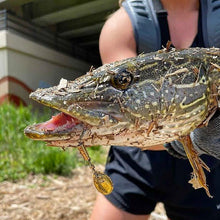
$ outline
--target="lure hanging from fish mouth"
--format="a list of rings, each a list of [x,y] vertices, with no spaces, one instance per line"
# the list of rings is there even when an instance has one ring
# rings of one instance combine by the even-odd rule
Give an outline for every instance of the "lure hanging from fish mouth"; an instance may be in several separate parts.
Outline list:
[[[101,172],[96,170],[94,165],[91,161],[91,159],[85,147],[84,146],[80,146],[77,148],[84,159],[86,161],[89,163],[89,166],[93,173],[93,181],[96,188],[99,192],[105,195],[107,195],[111,193],[113,189],[113,184],[111,178],[107,175]]]

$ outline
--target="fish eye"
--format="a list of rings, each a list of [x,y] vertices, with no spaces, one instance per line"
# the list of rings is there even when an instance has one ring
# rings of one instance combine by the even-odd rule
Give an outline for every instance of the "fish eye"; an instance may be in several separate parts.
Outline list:
[[[121,72],[120,72],[114,75],[111,80],[112,86],[116,88],[117,89],[119,89],[124,90],[128,88],[128,87],[131,83],[133,79],[133,75],[129,72],[125,71]]]

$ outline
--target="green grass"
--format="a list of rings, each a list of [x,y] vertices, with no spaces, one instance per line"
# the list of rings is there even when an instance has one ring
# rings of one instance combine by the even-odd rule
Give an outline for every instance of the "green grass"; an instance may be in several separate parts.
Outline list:
[[[0,106],[0,181],[8,180],[13,181],[26,177],[29,173],[36,174],[40,173],[45,174],[53,173],[60,175],[70,175],[73,168],[80,166],[85,164],[76,149],[68,149],[65,151],[59,148],[53,147],[47,147],[44,142],[34,141],[24,136],[24,128],[28,125],[47,120],[51,117],[51,113],[49,110],[45,110],[44,114],[34,113],[33,112],[30,107],[21,106],[17,107],[11,104],[4,104]],[[93,147],[88,150],[94,163],[104,163],[105,157],[103,148]]]

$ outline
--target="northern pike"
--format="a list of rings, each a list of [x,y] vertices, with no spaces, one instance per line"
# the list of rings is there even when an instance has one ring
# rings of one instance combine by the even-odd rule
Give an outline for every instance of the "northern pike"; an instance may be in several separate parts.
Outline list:
[[[208,168],[194,150],[188,134],[200,126],[206,126],[212,116],[220,105],[220,48],[193,48],[178,50],[171,48],[145,54],[104,65],[91,71],[71,82],[61,78],[60,85],[44,89],[38,89],[29,96],[44,105],[58,109],[61,113],[46,122],[28,126],[25,130],[25,134],[32,139],[45,141],[50,145],[65,147],[72,147],[102,145],[135,146],[144,150],[151,146],[158,145],[177,140],[182,142],[187,155],[193,168],[193,178],[191,182],[195,188],[204,187],[208,195],[210,196],[202,167]]]

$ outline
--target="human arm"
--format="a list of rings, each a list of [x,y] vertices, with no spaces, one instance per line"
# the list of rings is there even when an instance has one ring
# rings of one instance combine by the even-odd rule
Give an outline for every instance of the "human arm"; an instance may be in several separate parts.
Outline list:
[[[106,22],[101,32],[99,41],[99,45],[100,53],[102,61],[103,64],[113,62],[127,58],[137,56],[136,49],[136,45],[135,41],[131,22],[128,15],[125,11],[123,7],[122,7],[114,13]]]

